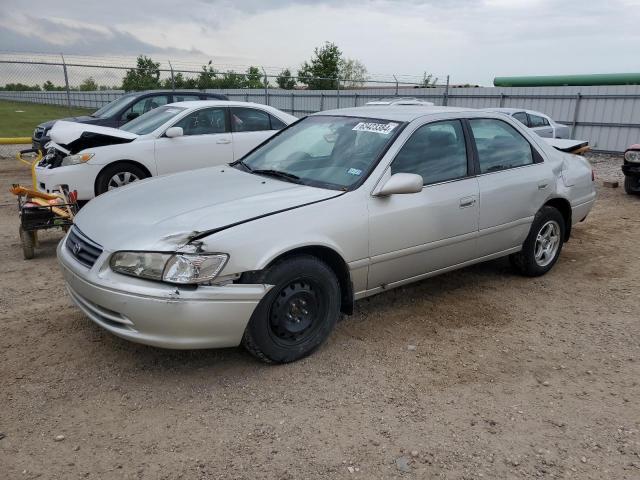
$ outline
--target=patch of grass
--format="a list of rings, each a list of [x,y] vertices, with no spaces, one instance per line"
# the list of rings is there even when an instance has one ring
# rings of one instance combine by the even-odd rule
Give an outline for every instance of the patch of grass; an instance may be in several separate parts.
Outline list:
[[[31,137],[34,130],[37,125],[45,121],[58,119],[71,116],[86,115],[96,110],[94,109],[74,108],[68,109],[67,107],[55,105],[44,105],[31,103],[0,100],[0,137]]]

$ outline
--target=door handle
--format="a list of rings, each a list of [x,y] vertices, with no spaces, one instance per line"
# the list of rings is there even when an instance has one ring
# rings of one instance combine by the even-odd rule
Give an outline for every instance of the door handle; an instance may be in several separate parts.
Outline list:
[[[221,138],[223,139],[218,139],[216,142],[216,144],[227,144],[232,143],[230,142],[232,141],[227,138]]]
[[[473,197],[467,197],[460,199],[459,205],[461,209],[463,208],[467,208],[472,206],[476,203],[476,199]]]
[[[549,183],[546,183],[542,182],[538,184],[538,188],[539,190],[543,190],[547,188],[548,184]]]

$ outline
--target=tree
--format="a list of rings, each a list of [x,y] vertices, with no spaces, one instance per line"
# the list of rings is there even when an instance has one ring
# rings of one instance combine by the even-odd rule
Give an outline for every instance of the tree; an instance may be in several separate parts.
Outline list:
[[[356,59],[351,59],[347,58],[340,61],[339,68],[339,77],[342,84],[345,88],[359,88],[363,87],[367,79],[368,73],[367,69],[363,63]]]
[[[159,70],[160,64],[145,56],[141,55],[137,59],[137,64],[136,68],[128,70],[125,75],[122,86],[125,91],[135,91],[152,89],[156,89],[160,88],[160,72]]]
[[[435,79],[432,73],[428,74],[427,75],[426,70],[423,75],[423,78],[420,84],[421,87],[432,87],[436,86],[438,79],[436,76]]]
[[[82,91],[97,91],[99,88],[98,84],[97,84],[93,78],[94,77],[89,77],[83,81],[79,86],[79,90]]]
[[[218,73],[212,64],[212,60],[210,60],[206,65],[202,66],[202,70],[199,75],[196,81],[197,87],[198,89],[203,90],[217,87],[216,86],[216,78],[218,75]]]
[[[277,85],[282,89],[289,90],[293,89],[295,87],[296,83],[295,79],[293,78],[289,69],[283,69],[277,77],[276,80]]]
[[[326,42],[323,46],[314,48],[314,55],[309,62],[304,62],[298,72],[298,77],[301,82],[305,84],[311,89],[338,89],[339,66],[342,54],[338,46],[331,42]]]
[[[245,83],[245,87],[254,89],[261,88],[265,87],[263,76],[259,68],[255,66],[251,66],[246,70]]]
[[[42,87],[43,90],[48,91],[61,91],[65,90],[65,86],[57,86],[50,81],[51,80],[46,80],[48,81],[45,81]]]
[[[33,86],[20,83],[7,83],[9,84],[5,84],[5,86],[1,89],[8,91],[41,91],[41,87],[38,85],[33,85]]]

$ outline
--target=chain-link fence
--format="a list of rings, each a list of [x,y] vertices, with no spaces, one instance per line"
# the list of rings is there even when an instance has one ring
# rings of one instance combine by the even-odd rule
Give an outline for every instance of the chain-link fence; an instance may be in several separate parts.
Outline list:
[[[448,75],[422,76],[392,75],[369,75],[356,78],[302,78],[279,69],[257,66],[217,65],[180,62],[157,62],[146,58],[140,65],[139,59],[48,56],[0,53],[0,137],[29,135],[40,121],[91,112],[122,96],[126,91],[137,90],[201,91],[226,94],[229,99],[267,104],[298,117],[324,110],[357,106],[386,97],[413,97],[440,105],[473,108],[507,107],[542,111],[557,121],[571,126],[571,137],[588,140],[595,150],[619,153],[640,139],[640,86],[540,87],[483,87],[455,84]],[[40,110],[40,120],[29,122],[25,112],[28,104],[38,104],[38,109],[53,108],[46,115]]]

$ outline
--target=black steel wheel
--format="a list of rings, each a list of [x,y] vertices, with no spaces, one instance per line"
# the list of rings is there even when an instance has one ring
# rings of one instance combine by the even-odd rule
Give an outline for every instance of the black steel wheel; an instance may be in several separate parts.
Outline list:
[[[243,338],[243,346],[253,355],[266,363],[285,363],[297,360],[310,354],[324,342],[334,327],[339,315],[340,307],[340,289],[338,279],[329,266],[315,257],[308,255],[300,255],[280,261],[260,274],[260,278],[252,279],[257,283],[265,283],[273,286],[256,308],[245,331]]]

